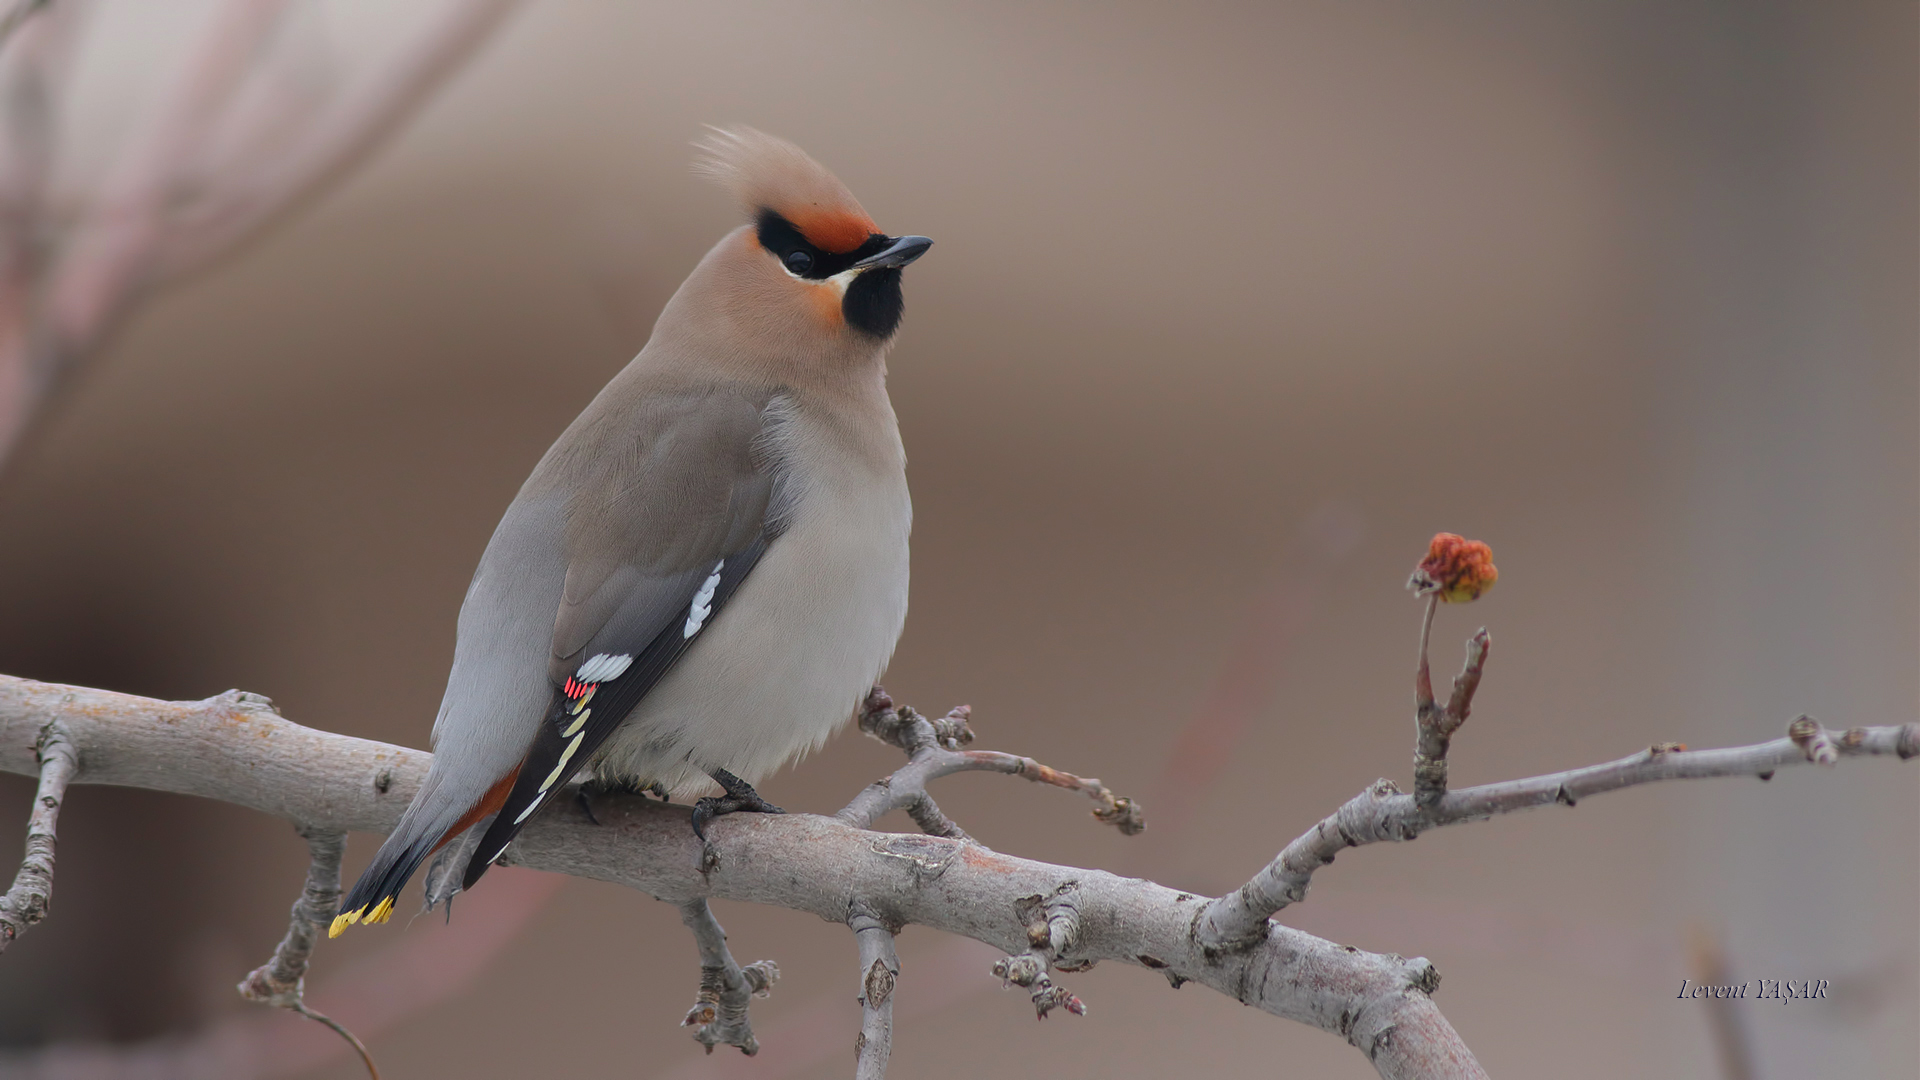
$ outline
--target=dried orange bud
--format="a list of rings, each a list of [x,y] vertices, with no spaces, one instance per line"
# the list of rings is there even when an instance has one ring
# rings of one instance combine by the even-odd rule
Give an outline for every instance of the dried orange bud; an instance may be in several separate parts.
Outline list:
[[[1496,583],[1499,574],[1491,559],[1490,547],[1482,542],[1468,540],[1458,535],[1442,532],[1433,537],[1427,556],[1420,562],[1407,586],[1422,597],[1437,593],[1443,602],[1464,603],[1476,600]]]

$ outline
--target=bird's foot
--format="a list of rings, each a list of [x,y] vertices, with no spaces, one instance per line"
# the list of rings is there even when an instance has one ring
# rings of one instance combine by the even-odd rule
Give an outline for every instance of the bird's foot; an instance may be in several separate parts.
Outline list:
[[[724,770],[713,770],[711,774],[726,792],[722,796],[701,798],[695,803],[692,816],[692,826],[695,833],[703,842],[707,840],[706,827],[713,819],[728,814],[742,812],[773,814],[785,814],[784,810],[767,802],[746,782]]]
[[[582,784],[576,791],[576,802],[592,824],[598,826],[602,824],[595,815],[592,806],[590,785]]]

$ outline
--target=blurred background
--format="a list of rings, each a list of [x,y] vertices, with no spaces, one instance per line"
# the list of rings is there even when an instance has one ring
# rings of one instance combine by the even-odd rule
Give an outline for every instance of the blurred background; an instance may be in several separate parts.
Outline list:
[[[907,277],[908,317],[890,366],[916,507],[912,613],[886,687],[926,712],[971,702],[982,743],[1095,777],[1145,802],[1150,831],[1122,839],[1072,796],[989,775],[943,781],[942,807],[996,849],[1221,893],[1372,779],[1410,776],[1410,677],[1420,609],[1402,583],[1438,529],[1491,542],[1502,580],[1485,601],[1439,613],[1435,665],[1450,674],[1475,627],[1491,628],[1494,660],[1452,762],[1458,785],[1594,764],[1670,739],[1699,747],[1773,739],[1802,711],[1835,726],[1912,721],[1920,694],[1920,413],[1916,14],[1914,3],[819,4],[527,2],[363,158],[248,244],[128,308],[0,470],[0,672],[175,699],[256,690],[300,723],[424,748],[467,579],[498,516],[549,441],[645,341],[657,310],[738,211],[687,168],[702,123],[748,123],[795,140],[843,177],[885,229],[938,240]],[[1703,1002],[1675,1000],[1705,941],[1736,979],[1830,979],[1829,1001],[1743,1004],[1731,1020],[1759,1078],[1920,1076],[1920,774],[1872,759],[1776,777],[1647,787],[1345,855],[1284,920],[1358,947],[1432,958],[1442,1007],[1493,1075],[1733,1077]],[[503,870],[441,919],[347,935],[318,954],[310,1000],[360,1030],[388,1077],[583,1075],[822,1078],[845,1075],[857,1026],[855,954],[846,930],[785,911],[719,905],[739,959],[776,958],[786,977],[754,1013],[763,1053],[707,1057],[677,1024],[696,988],[696,955],[672,908],[617,887]],[[231,986],[279,940],[306,861],[290,826],[225,804],[84,786],[67,803],[53,916],[0,961],[0,1058],[19,1075],[128,1075],[136,1059],[198,1074],[347,1079],[361,1070],[316,1024],[240,1002]],[[1043,1025],[987,972],[992,951],[915,927],[902,935],[896,1075],[1374,1075],[1339,1039],[1116,964],[1065,979],[1092,1011]],[[50,193],[82,200],[114,169],[223,6],[104,0],[75,24]],[[418,13],[362,2],[296,5],[272,37],[316,85],[370,71]],[[898,756],[855,732],[761,788],[789,809],[831,813]],[[0,775],[0,855],[17,851],[32,783]],[[352,838],[350,875],[379,838]]]

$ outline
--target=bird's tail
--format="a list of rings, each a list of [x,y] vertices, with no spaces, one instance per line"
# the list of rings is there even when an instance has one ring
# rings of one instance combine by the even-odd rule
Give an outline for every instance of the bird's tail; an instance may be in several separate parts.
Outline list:
[[[348,927],[361,922],[380,923],[389,920],[400,892],[421,865],[440,848],[498,810],[505,801],[519,772],[517,767],[494,784],[478,802],[461,812],[456,804],[449,806],[424,788],[348,894],[329,928],[329,937],[336,937]]]

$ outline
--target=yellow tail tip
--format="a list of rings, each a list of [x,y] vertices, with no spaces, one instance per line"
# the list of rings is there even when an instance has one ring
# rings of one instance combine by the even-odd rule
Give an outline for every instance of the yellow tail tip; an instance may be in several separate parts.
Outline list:
[[[351,912],[342,913],[333,920],[329,929],[329,938],[338,937],[346,928],[359,922],[365,909],[364,907]]]
[[[364,918],[367,923],[384,923],[388,920],[395,906],[393,897],[386,897]]]

